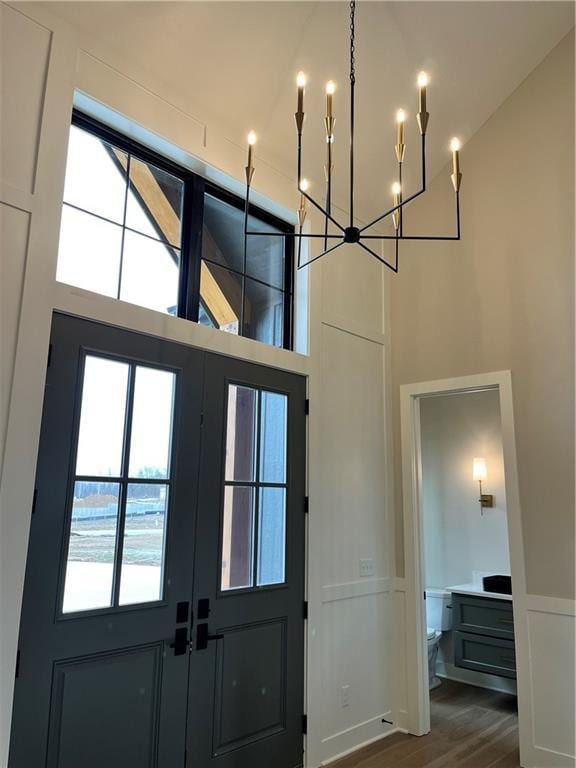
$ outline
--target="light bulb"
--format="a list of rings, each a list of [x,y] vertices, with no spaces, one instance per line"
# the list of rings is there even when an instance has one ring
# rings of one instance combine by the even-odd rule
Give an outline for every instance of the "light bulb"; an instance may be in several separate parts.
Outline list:
[[[402,109],[398,109],[396,113],[396,122],[399,123],[403,123],[406,119],[406,114],[404,110]]]
[[[306,84],[306,76],[304,72],[300,71],[297,76],[296,81],[298,87],[300,88],[304,88]]]
[[[452,152],[458,152],[461,148],[461,142],[459,138],[455,137],[451,140],[450,144],[450,148]]]
[[[249,145],[252,146],[256,143],[257,139],[257,137],[256,133],[252,130],[248,133],[247,140]]]
[[[430,79],[427,73],[423,71],[421,71],[418,75],[417,82],[419,87],[425,87],[429,84],[430,80]]]
[[[334,82],[332,81],[328,81],[326,85],[326,94],[328,95],[332,95],[335,93],[335,89],[336,87]]]
[[[394,182],[392,186],[392,192],[395,196],[400,194],[401,190],[401,186],[398,182]]]
[[[300,189],[302,192],[306,192],[307,191],[309,187],[309,183],[307,179],[303,178],[305,179],[302,179],[300,185]]]

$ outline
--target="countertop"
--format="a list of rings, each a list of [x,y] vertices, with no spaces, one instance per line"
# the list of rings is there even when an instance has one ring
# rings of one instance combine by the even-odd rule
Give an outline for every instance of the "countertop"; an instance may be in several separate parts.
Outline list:
[[[509,594],[490,592],[484,590],[481,585],[472,583],[446,587],[446,591],[482,597],[486,597],[511,601],[513,600],[513,596]]]

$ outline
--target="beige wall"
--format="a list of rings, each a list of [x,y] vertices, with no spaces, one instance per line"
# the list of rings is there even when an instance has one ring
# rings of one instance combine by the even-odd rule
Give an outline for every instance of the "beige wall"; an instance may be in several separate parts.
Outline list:
[[[392,386],[394,405],[397,569],[403,573],[402,513],[399,420],[399,388],[400,384],[506,369],[512,370],[520,488],[528,594],[571,598],[574,591],[574,157],[574,37],[572,32],[555,48],[465,146],[462,152],[462,214],[463,236],[461,243],[404,244],[399,276],[391,278]],[[452,226],[451,189],[448,168],[433,183],[415,211],[406,217],[406,228],[437,233]]]

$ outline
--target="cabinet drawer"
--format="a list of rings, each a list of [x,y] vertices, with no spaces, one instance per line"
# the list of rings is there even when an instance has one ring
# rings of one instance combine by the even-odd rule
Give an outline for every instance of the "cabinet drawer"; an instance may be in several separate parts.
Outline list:
[[[454,639],[455,666],[481,672],[516,679],[516,667],[514,641],[455,631]]]
[[[457,631],[487,635],[497,638],[513,640],[514,636],[513,611],[512,601],[462,595],[454,593],[452,601],[453,611],[453,628]]]

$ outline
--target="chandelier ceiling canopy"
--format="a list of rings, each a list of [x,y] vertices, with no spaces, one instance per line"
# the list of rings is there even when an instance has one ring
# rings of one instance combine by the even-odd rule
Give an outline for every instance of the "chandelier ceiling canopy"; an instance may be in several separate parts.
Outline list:
[[[294,234],[249,231],[250,191],[255,170],[253,149],[257,137],[253,130],[248,135],[248,156],[246,168],[246,187],[244,229],[244,251],[246,256],[248,238],[253,236],[280,237],[295,237],[298,243],[298,270],[310,264],[347,243],[357,245],[394,272],[398,272],[399,260],[399,243],[403,240],[460,240],[460,189],[462,177],[459,155],[461,145],[458,138],[453,138],[450,144],[452,155],[452,171],[451,178],[455,199],[456,233],[447,236],[405,234],[403,224],[403,208],[426,192],[426,136],[429,120],[427,108],[427,88],[430,79],[424,71],[418,74],[419,108],[416,117],[421,139],[421,188],[408,195],[404,194],[402,175],[406,149],[404,130],[406,119],[404,110],[398,109],[396,115],[396,139],[397,179],[392,186],[392,206],[364,226],[357,226],[354,218],[355,186],[354,152],[355,138],[355,92],[356,80],[355,57],[355,22],[356,0],[350,0],[349,90],[350,96],[348,222],[342,223],[332,211],[333,149],[335,120],[333,107],[335,84],[330,80],[326,85],[326,113],[324,121],[326,136],[326,158],[325,169],[326,187],[324,204],[320,204],[311,194],[308,181],[302,176],[302,141],[305,117],[304,104],[306,77],[302,71],[297,76],[297,109],[295,115],[297,135],[297,186],[299,194],[298,227]],[[301,258],[302,250],[301,245],[304,238],[323,240],[322,252],[302,263]],[[310,208],[317,208],[324,220],[324,232],[304,231]],[[395,234],[369,234],[369,230],[390,217]],[[375,252],[372,247],[377,242],[383,244],[392,243],[394,258],[390,259]]]

